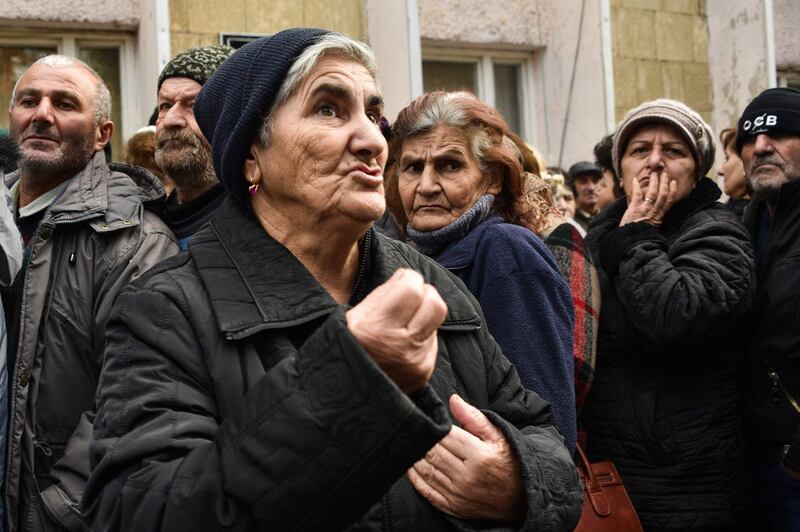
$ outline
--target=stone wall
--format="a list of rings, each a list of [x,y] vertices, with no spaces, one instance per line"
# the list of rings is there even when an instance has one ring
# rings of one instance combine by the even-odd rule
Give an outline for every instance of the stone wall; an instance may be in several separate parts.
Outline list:
[[[260,0],[170,0],[169,5],[172,55],[193,47],[219,43],[220,32],[268,34],[292,27],[321,27],[338,31],[358,39],[366,39],[366,33],[363,0],[271,0],[267,2]]]
[[[80,23],[84,24],[83,28],[93,28],[99,26],[105,28],[111,27],[128,29],[135,28],[139,21],[139,0],[109,0],[102,2],[102,9],[96,0],[49,0],[45,2],[36,2],[28,0],[1,0],[0,5],[0,19],[32,21],[58,23]]]
[[[708,29],[705,0],[611,0],[612,47],[613,51],[616,117],[619,121],[628,110],[645,101],[661,97],[673,98],[685,102],[710,121],[712,109],[711,86],[708,58]]]

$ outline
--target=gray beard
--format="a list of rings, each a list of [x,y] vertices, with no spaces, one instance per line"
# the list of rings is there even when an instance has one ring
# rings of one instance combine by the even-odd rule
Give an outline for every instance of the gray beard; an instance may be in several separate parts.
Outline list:
[[[205,146],[194,146],[186,145],[177,149],[171,147],[165,148],[157,148],[155,152],[155,160],[166,176],[173,180],[178,189],[196,189],[205,188],[218,181],[214,170],[210,152]]]

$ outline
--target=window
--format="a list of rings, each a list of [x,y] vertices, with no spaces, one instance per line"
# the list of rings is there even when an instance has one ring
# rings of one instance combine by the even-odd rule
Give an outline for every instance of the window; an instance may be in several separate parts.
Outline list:
[[[112,98],[112,119],[115,125],[115,130],[111,140],[112,157],[116,162],[123,159],[124,139],[133,134],[142,124],[137,124],[138,99],[132,97],[133,91],[127,87],[132,83],[133,74],[128,70],[133,68],[131,37],[110,34],[75,34],[52,32],[42,39],[41,32],[35,35],[15,34],[11,36],[0,35],[0,110],[0,128],[9,128],[9,118],[6,112],[10,104],[11,92],[16,81],[31,64],[43,56],[56,53],[77,57],[94,68],[107,84]]]
[[[434,49],[423,53],[423,87],[426,92],[442,89],[447,90],[468,90],[500,111],[511,129],[524,138],[533,138],[533,121],[532,117],[533,101],[532,89],[533,61],[531,54],[522,53],[478,52]]]
[[[800,89],[800,73],[796,72],[786,71],[777,71],[777,83],[779,87],[787,87],[796,89]]]

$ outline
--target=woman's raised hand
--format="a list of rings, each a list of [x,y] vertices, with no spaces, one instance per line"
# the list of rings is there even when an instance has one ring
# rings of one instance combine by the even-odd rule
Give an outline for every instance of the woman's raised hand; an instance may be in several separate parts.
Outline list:
[[[661,225],[664,217],[674,203],[677,193],[677,181],[669,179],[665,172],[651,171],[647,188],[643,192],[637,177],[631,180],[633,190],[628,207],[620,222],[620,227],[632,222],[646,222],[657,227]]]
[[[434,370],[438,348],[436,331],[443,322],[447,313],[447,306],[434,287],[425,283],[423,277],[413,270],[401,269],[394,273],[390,279],[375,289],[362,301],[346,313],[348,328],[358,341],[393,382],[406,393],[416,391],[427,383]]]

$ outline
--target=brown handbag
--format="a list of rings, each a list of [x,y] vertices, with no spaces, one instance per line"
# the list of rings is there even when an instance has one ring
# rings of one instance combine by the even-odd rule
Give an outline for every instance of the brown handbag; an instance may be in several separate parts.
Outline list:
[[[642,532],[643,528],[614,464],[610,461],[590,463],[583,449],[579,443],[576,448],[577,456],[576,466],[584,487],[584,499],[581,517],[574,532]]]

